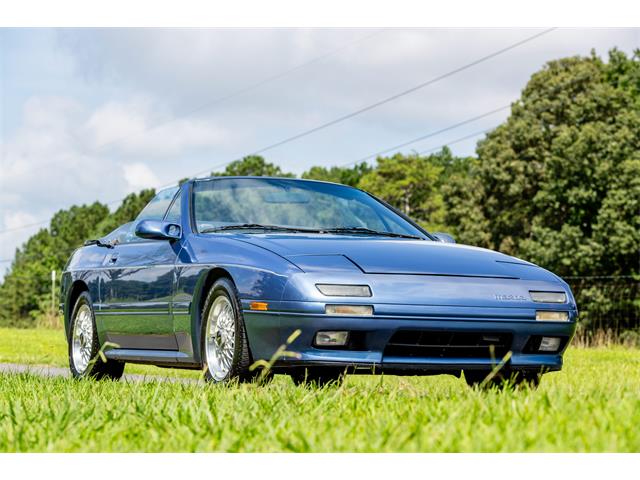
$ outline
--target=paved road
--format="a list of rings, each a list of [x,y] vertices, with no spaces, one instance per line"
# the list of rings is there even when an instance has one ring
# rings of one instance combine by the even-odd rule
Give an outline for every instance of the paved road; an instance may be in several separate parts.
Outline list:
[[[0,374],[12,374],[27,373],[44,377],[70,377],[71,375],[68,368],[43,365],[30,365],[10,363],[0,363]],[[179,377],[153,375],[125,374],[122,380],[135,382],[150,381],[193,383],[198,383],[198,380]]]

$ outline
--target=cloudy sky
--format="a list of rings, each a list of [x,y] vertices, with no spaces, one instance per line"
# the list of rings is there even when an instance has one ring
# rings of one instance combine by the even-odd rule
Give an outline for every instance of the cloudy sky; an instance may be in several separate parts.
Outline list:
[[[140,188],[161,186],[209,170],[443,75],[542,31],[534,29],[341,29],[223,29],[211,30],[143,29],[124,30],[108,29],[0,29],[0,261],[0,276],[17,247],[41,226],[21,227],[45,220],[58,209],[96,200],[117,206],[117,199]],[[629,53],[640,45],[640,29],[558,29],[484,62],[349,119],[262,153],[287,171],[300,173],[312,165],[344,165],[413,139],[503,107],[518,97],[528,78],[548,60],[571,55],[588,55],[592,48],[601,55],[614,46]],[[402,148],[402,152],[426,151],[497,125],[509,114],[506,109]],[[450,145],[455,153],[472,155],[478,136]]]

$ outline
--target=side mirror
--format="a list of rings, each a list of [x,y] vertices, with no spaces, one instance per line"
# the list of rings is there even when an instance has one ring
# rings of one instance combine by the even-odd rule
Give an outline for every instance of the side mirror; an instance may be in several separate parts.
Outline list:
[[[176,240],[181,238],[181,227],[177,224],[153,220],[143,220],[136,225],[135,232],[136,236],[147,239],[164,240]]]
[[[436,232],[432,234],[439,242],[455,244],[456,242],[454,238],[449,234],[440,232]]]

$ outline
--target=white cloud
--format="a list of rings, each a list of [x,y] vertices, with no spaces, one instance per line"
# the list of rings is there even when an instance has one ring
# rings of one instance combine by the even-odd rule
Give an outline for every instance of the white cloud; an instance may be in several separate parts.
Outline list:
[[[152,170],[144,163],[135,163],[131,164],[126,164],[122,166],[124,177],[128,185],[129,190],[134,191],[140,190],[146,188],[157,187],[159,183],[159,180]]]
[[[3,261],[0,264],[0,280],[6,268],[10,267],[10,262],[5,261],[13,258],[16,248],[28,240],[30,236],[37,232],[42,226],[37,226],[26,229],[19,228],[25,225],[32,225],[41,219],[26,211],[10,210],[4,210],[1,220],[2,226],[7,229],[20,229],[7,233],[1,235],[0,240],[0,257]]]
[[[149,93],[161,99],[174,113],[204,104],[340,48],[340,52],[261,87],[206,110],[211,114],[253,110],[266,111],[275,118],[285,115],[298,121],[313,112],[330,113],[334,109],[344,112],[442,74],[537,33],[543,29],[459,29],[390,29],[357,42],[374,31],[361,29],[234,29],[72,30],[61,33],[61,46],[72,53],[82,72],[92,72],[87,79],[94,84],[118,84]],[[421,106],[423,119],[426,111],[435,112],[442,106],[461,100],[456,113],[472,107],[480,97],[503,97],[505,90],[516,96],[530,74],[552,59],[575,54],[587,55],[595,47],[602,56],[610,48],[616,45],[628,50],[637,44],[637,33],[630,29],[559,29],[440,83],[440,88],[431,87],[385,107],[382,115],[368,114],[367,121],[386,121],[390,112],[402,117],[403,111]]]
[[[166,175],[166,165],[157,162],[164,158],[187,154],[202,148],[212,148],[227,141],[232,136],[206,119],[184,119],[153,128],[153,122],[163,118],[150,101],[107,102],[92,110],[70,97],[50,96],[32,96],[25,102],[19,124],[1,144],[3,163],[0,175],[0,230],[11,230],[49,218],[56,211],[76,204],[91,203],[97,200],[110,205],[130,192],[145,188],[158,187],[161,183],[181,178],[191,172],[176,173],[175,177]],[[48,226],[45,224],[2,234],[0,258],[10,257],[18,246],[39,229]],[[159,167],[165,175],[156,173]],[[112,142],[106,149],[106,142]],[[8,265],[2,264],[0,270]]]
[[[149,101],[135,100],[129,103],[115,102],[106,103],[91,114],[84,128],[90,143],[91,148],[99,151],[114,150],[127,154],[161,156],[174,155],[189,149],[206,147],[213,148],[226,144],[235,137],[230,132],[211,121],[198,118],[185,118],[173,119],[165,113],[155,111]]]
[[[6,228],[9,229],[13,229],[18,228],[23,225],[35,223],[37,219],[32,215],[27,212],[21,211],[11,211],[5,213],[3,221]]]

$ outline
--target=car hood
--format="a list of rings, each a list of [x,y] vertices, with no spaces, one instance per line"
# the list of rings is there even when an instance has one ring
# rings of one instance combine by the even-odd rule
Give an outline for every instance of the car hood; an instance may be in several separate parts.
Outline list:
[[[271,251],[289,260],[304,270],[306,264],[322,267],[323,259],[317,257],[344,256],[365,273],[374,274],[452,275],[456,276],[507,278],[516,278],[531,277],[533,271],[544,271],[532,264],[504,254],[485,249],[463,245],[447,244],[433,241],[336,235],[265,235],[239,235],[241,240]],[[326,258],[326,264],[329,268],[334,263],[330,258]],[[314,257],[311,263],[309,257]]]

